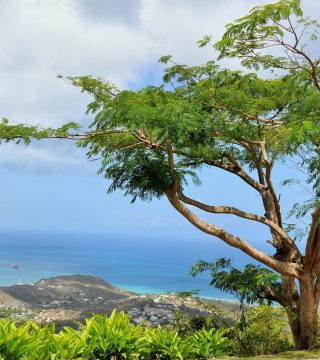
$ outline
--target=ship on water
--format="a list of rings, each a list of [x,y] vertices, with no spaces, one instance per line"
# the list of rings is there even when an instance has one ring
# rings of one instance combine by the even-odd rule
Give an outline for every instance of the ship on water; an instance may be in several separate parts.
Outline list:
[[[18,269],[18,266],[15,264],[11,264],[11,268],[16,269]]]

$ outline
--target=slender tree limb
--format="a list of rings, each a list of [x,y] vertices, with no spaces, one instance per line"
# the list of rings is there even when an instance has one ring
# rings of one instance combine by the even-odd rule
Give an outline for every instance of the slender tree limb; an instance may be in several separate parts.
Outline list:
[[[277,195],[274,188],[271,178],[272,171],[273,165],[273,161],[270,161],[266,149],[266,145],[264,140],[260,144],[262,157],[264,161],[266,170],[265,173],[265,177],[266,183],[268,187],[269,192],[272,198],[272,208],[265,209],[269,212],[269,213],[271,220],[275,221],[280,226],[282,226],[282,220],[281,215],[280,208]],[[268,201],[266,198],[266,203],[268,203]]]
[[[210,213],[221,214],[229,214],[237,216],[246,219],[254,221],[259,222],[267,226],[276,232],[287,244],[291,248],[294,253],[294,258],[298,259],[302,258],[300,252],[295,244],[288,234],[276,223],[270,220],[265,217],[255,214],[243,211],[239,209],[234,207],[224,206],[211,206],[200,202],[185,196],[180,190],[177,194],[178,197],[183,203],[194,206],[200,209]]]
[[[242,110],[238,109],[231,109],[231,111],[233,111],[246,118],[247,120],[254,121],[259,124],[270,125],[274,127],[278,127],[282,126],[286,123],[285,122],[281,120],[276,120],[275,115],[269,118],[263,118],[253,115],[250,114]],[[230,111],[230,108],[221,104],[217,104],[213,105],[217,110]]]
[[[186,207],[183,204],[178,198],[178,197],[171,192],[167,193],[167,197],[172,206],[192,224],[203,232],[216,237],[222,240],[229,245],[241,250],[256,260],[270,267],[281,274],[299,278],[301,276],[302,268],[299,264],[288,262],[282,262],[264,253],[251,245],[247,242],[217,226],[206,222],[194,214]]]
[[[245,182],[253,188],[259,192],[264,191],[267,187],[262,184],[261,184],[254,179],[250,176],[247,173],[243,168],[242,166],[236,166],[232,165],[232,166],[226,164],[222,161],[216,160],[209,161],[208,159],[208,161],[204,161],[205,164],[222,169],[235,175],[239,177]]]

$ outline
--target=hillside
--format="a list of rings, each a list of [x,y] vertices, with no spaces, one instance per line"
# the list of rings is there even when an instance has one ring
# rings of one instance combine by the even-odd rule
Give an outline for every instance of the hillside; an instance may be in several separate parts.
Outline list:
[[[10,304],[10,299],[13,298],[12,303],[16,301],[29,304],[33,306],[47,307],[52,306],[77,307],[84,307],[93,304],[102,303],[107,300],[116,300],[126,298],[133,294],[129,292],[115,287],[98,277],[85,275],[71,275],[69,276],[60,276],[47,279],[43,279],[33,284],[27,285],[17,285],[6,287],[0,287],[3,298],[8,297],[6,305]],[[0,304],[2,302],[0,296]]]
[[[30,307],[30,304],[11,296],[7,293],[2,291],[0,291],[0,306],[3,307],[22,307],[26,308]]]
[[[59,322],[59,327],[65,324],[70,324],[73,320],[82,321],[87,317],[91,317],[92,313],[110,314],[114,309],[123,310],[128,313],[132,322],[136,324],[145,322],[154,327],[174,323],[177,310],[185,314],[207,316],[211,313],[207,311],[193,299],[183,299],[174,294],[139,295],[113,286],[99,277],[86,275],[72,275],[68,276],[60,276],[41,280],[31,285],[17,285],[5,287],[0,287],[0,304],[4,309],[8,308],[8,317],[11,313],[10,306],[17,308],[14,319],[20,322],[30,318],[37,322]],[[240,308],[236,302],[216,300],[211,300],[206,303],[220,310],[228,317]]]

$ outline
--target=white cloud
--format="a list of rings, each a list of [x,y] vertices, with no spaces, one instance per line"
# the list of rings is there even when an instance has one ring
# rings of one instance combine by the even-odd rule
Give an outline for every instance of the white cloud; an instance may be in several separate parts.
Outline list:
[[[246,1],[234,0],[222,1],[202,0],[197,1],[189,0],[121,0],[117,1],[53,0],[13,0],[0,2],[0,53],[0,115],[16,121],[47,126],[56,126],[68,121],[83,121],[83,116],[89,97],[56,78],[56,74],[71,75],[99,75],[109,79],[120,87],[125,87],[131,84],[140,84],[141,79],[146,79],[153,70],[157,60],[162,55],[170,53],[179,61],[186,63],[200,63],[215,57],[211,48],[198,49],[196,41],[206,34],[213,34],[215,39],[219,39],[226,23],[247,13],[252,6],[269,2],[264,0],[250,0]],[[55,157],[59,155],[58,147],[45,149],[30,146],[27,151],[29,158],[36,157],[38,151],[55,152],[47,160],[55,166]],[[23,156],[23,151],[12,146],[9,152],[20,154],[16,157],[1,149],[0,163],[17,162],[16,159]],[[316,13],[320,6],[315,0],[302,1],[311,15]],[[34,161],[41,166],[42,162]]]
[[[74,5],[78,10],[84,19],[88,20],[105,22],[107,21],[112,22],[135,23],[139,20],[139,13],[141,5],[142,0],[122,0],[118,1],[110,0],[89,0],[91,1],[83,0],[74,0]]]
[[[18,145],[10,143],[1,144],[0,153],[0,162],[2,167],[11,170],[15,170],[17,167],[20,170],[31,171],[52,172],[60,171],[69,172],[73,172],[77,170],[93,172],[94,170],[86,160],[83,151],[76,149],[72,146],[63,144],[59,146],[46,145],[38,145],[30,146]]]

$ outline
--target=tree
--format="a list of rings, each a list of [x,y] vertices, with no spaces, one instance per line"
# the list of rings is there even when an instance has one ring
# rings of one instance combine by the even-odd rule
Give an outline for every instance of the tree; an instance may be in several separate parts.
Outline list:
[[[228,26],[222,40],[214,45],[222,57],[235,57],[241,59],[243,65],[254,70],[264,69],[260,77],[256,72],[245,72],[222,69],[214,62],[192,67],[174,63],[169,55],[160,59],[167,65],[164,75],[164,84],[158,87],[150,86],[137,91],[127,90],[119,91],[116,87],[100,78],[84,77],[68,77],[69,82],[94,96],[87,111],[96,114],[90,131],[82,137],[78,144],[88,148],[88,158],[99,156],[103,159],[99,173],[112,181],[108,191],[122,190],[134,200],[138,198],[147,201],[165,196],[173,207],[194,226],[203,232],[218,238],[231,246],[241,250],[279,275],[265,271],[269,281],[264,285],[265,298],[270,298],[285,307],[297,349],[313,348],[316,344],[318,307],[320,296],[320,176],[320,120],[319,116],[320,100],[319,59],[312,59],[308,52],[308,46],[316,37],[317,23],[303,17],[299,0],[282,0],[277,3],[254,8],[249,15]],[[273,181],[273,170],[275,166],[291,157],[308,171],[308,182],[313,188],[314,195],[302,205],[296,205],[294,210],[298,216],[308,216],[312,213],[305,251],[301,251],[292,235],[292,226],[287,228],[283,221],[280,199]],[[224,205],[209,205],[187,196],[187,185],[190,180],[199,185],[197,173],[204,166],[226,172],[239,179],[256,192],[264,208],[264,215],[251,213],[238,208]],[[216,225],[208,222],[192,211],[193,207],[210,214],[226,214],[261,223],[269,229],[272,240],[268,241],[274,247],[275,255],[270,255],[259,250],[252,244]],[[267,53],[273,46],[282,51],[281,56]],[[201,47],[211,41],[208,36],[199,42]]]
[[[38,140],[50,138],[61,139],[69,138],[70,139],[78,139],[83,137],[83,134],[76,133],[71,135],[70,130],[79,130],[80,126],[76,123],[72,122],[67,123],[56,129],[50,128],[41,128],[40,126],[36,125],[16,124],[12,122],[5,118],[0,120],[0,142],[8,142],[13,141],[17,143],[21,143],[22,142],[27,145],[30,144],[31,140]]]

